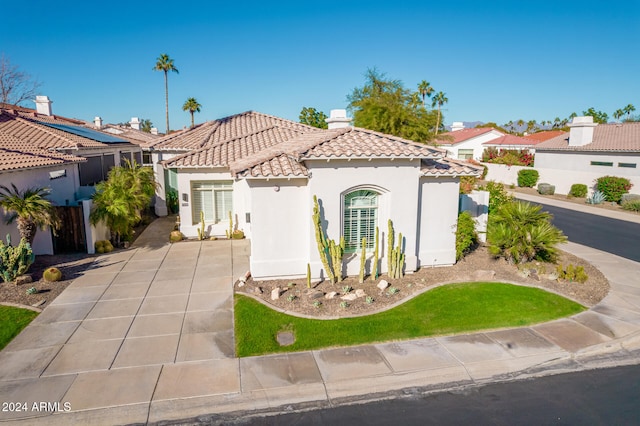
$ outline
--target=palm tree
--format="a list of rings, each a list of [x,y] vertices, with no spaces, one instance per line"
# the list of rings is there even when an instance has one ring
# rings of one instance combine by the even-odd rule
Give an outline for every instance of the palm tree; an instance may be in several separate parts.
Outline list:
[[[191,115],[191,128],[195,127],[194,126],[194,113],[196,112],[200,112],[201,110],[201,104],[199,104],[195,98],[192,97],[187,99],[182,108],[183,111],[188,111]]]
[[[441,106],[448,102],[448,97],[447,99],[446,94],[440,91],[432,97],[432,107],[435,107],[437,105],[438,109],[436,129],[435,128],[435,133],[437,136],[439,130],[441,115]]]
[[[157,59],[157,61],[153,70],[158,71],[164,71],[165,87],[165,95],[166,117],[166,132],[168,135],[170,129],[169,124],[168,97],[168,72],[171,71],[177,73],[179,73],[178,69],[174,65],[174,61],[166,54],[161,54]]]
[[[426,97],[431,97],[431,95],[434,91],[435,90],[431,87],[430,83],[425,80],[423,80],[419,83],[418,87],[418,91],[422,99],[423,108],[427,109],[426,108]]]
[[[38,228],[44,230],[47,226],[51,227],[54,231],[60,227],[60,221],[56,214],[55,209],[51,202],[46,198],[50,193],[50,189],[39,187],[28,188],[23,191],[18,190],[15,184],[11,184],[12,189],[0,184],[0,203],[5,213],[10,215],[7,219],[7,224],[12,224],[15,220],[21,239],[25,238],[28,243],[32,245]]]
[[[623,110],[624,109],[617,109],[613,114],[614,119],[615,119],[619,121],[625,113]]]
[[[632,104],[628,104],[623,110],[627,115],[627,120],[629,120],[631,112],[633,112],[637,109]]]

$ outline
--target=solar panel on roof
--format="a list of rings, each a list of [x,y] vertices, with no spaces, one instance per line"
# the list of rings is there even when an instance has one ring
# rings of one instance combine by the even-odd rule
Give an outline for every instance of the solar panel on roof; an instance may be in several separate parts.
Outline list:
[[[45,122],[40,122],[40,124],[86,138],[96,141],[104,143],[128,143],[128,141],[119,138],[100,132],[90,129],[78,126],[69,125]]]

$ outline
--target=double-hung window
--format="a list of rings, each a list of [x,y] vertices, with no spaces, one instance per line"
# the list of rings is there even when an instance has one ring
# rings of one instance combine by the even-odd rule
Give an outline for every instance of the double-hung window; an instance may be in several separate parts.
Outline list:
[[[458,152],[458,156],[457,158],[461,160],[469,159],[473,159],[473,149],[459,149]]]
[[[354,252],[362,248],[362,238],[366,236],[366,248],[371,250],[374,246],[375,230],[377,223],[378,199],[379,194],[370,190],[358,190],[344,195],[344,206],[343,233],[345,240],[345,251],[350,252]]]
[[[228,218],[228,213],[233,211],[232,198],[232,181],[212,181],[208,182],[192,182],[192,198],[193,220],[194,225],[200,222],[200,213],[203,212],[205,222],[210,222],[217,223]]]

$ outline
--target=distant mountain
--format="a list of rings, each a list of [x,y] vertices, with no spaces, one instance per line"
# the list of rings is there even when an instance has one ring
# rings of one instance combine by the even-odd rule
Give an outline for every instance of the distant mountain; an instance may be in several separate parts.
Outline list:
[[[474,128],[479,125],[482,124],[484,124],[484,122],[480,121],[470,121],[472,122],[467,121],[463,121],[465,128]],[[451,131],[451,125],[444,126],[447,131]]]

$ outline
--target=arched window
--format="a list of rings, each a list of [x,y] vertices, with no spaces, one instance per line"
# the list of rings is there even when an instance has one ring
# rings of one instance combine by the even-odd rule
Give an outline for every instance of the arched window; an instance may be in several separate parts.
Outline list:
[[[350,252],[354,252],[361,249],[362,242],[362,238],[366,236],[367,242],[367,249],[373,249],[374,245],[375,231],[377,224],[378,198],[379,194],[371,190],[356,190],[344,196],[343,234],[345,239],[345,251]]]

